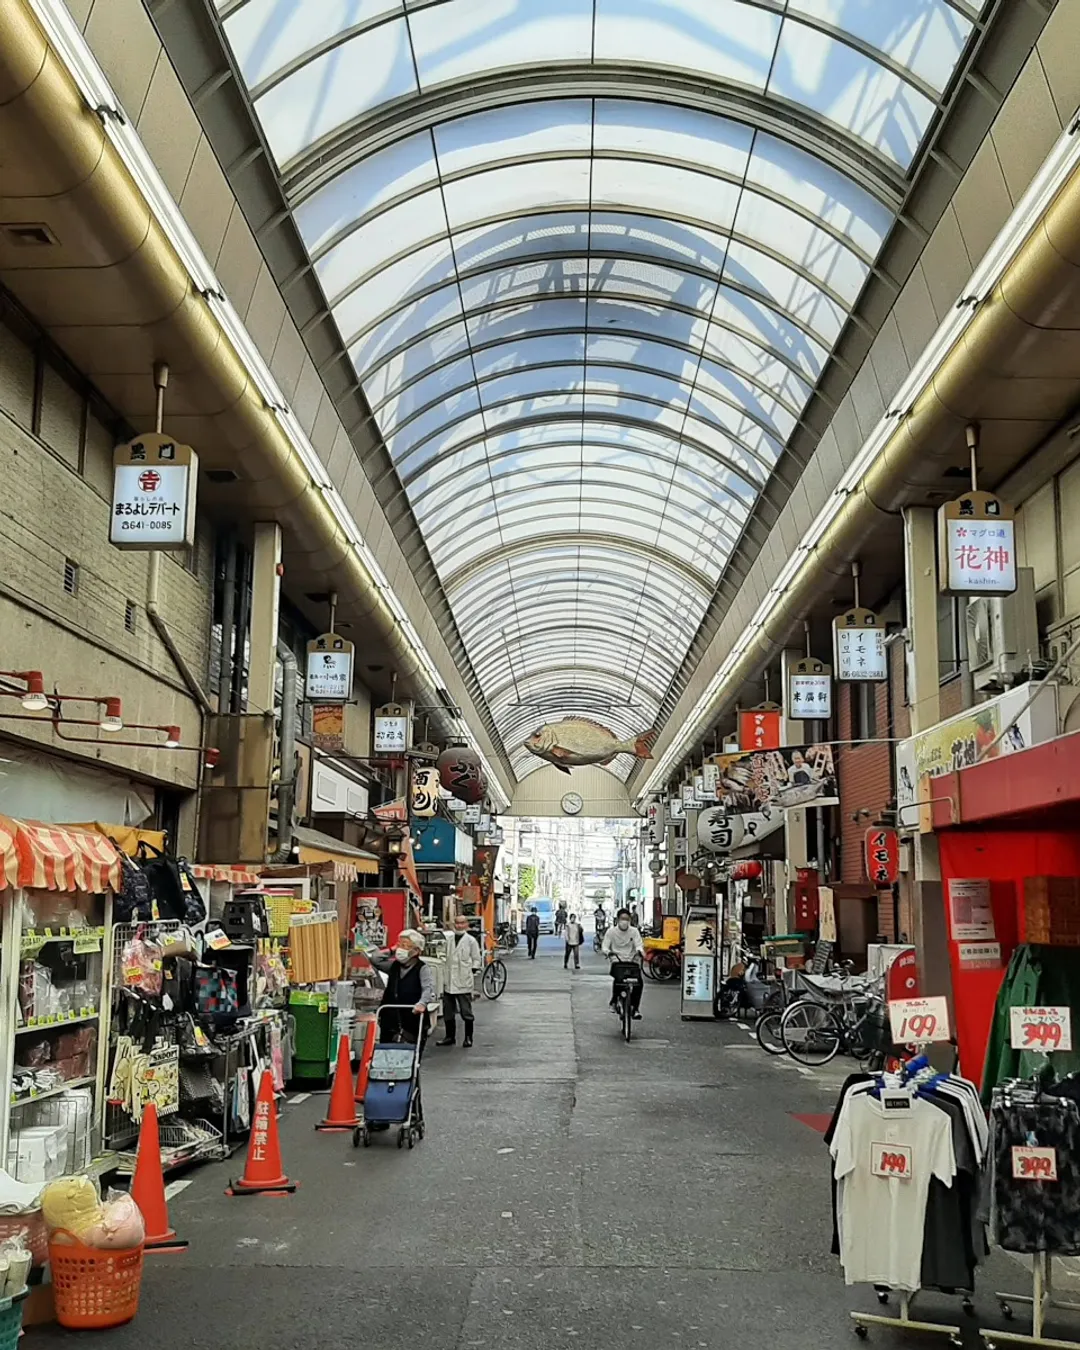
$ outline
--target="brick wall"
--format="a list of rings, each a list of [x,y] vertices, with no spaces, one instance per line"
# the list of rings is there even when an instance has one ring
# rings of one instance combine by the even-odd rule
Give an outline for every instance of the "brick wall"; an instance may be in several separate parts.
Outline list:
[[[75,382],[33,350],[24,338],[0,324],[0,631],[0,668],[43,670],[47,687],[68,694],[121,696],[125,723],[180,724],[185,742],[197,740],[200,719],[172,661],[145,615],[148,554],[120,551],[108,543],[112,448],[116,434]],[[212,537],[203,529],[193,555],[162,556],[159,604],[181,652],[200,681],[206,679],[212,599]],[[105,737],[85,749],[65,745],[65,751],[135,774],[158,778],[179,787],[193,787],[199,778],[198,755],[112,746]],[[56,749],[52,727],[0,720],[0,731]],[[65,560],[78,565],[76,593],[65,591]],[[152,740],[150,733],[138,732],[131,739]]]

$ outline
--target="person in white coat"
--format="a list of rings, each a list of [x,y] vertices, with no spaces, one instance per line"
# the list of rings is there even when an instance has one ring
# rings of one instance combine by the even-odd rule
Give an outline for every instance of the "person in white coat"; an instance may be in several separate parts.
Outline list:
[[[444,1038],[437,1044],[447,1046],[456,1044],[457,1018],[459,1012],[464,1024],[463,1048],[470,1048],[473,1043],[474,1018],[472,1005],[475,977],[483,967],[479,943],[470,932],[467,918],[459,914],[455,919],[455,933],[453,949],[448,953],[443,998]]]

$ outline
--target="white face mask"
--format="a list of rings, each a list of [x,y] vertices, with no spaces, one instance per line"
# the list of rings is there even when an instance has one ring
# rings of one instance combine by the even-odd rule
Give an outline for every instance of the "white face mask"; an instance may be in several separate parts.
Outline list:
[[[629,919],[621,918],[618,922],[618,926],[620,930],[625,931],[629,929],[630,923]]]
[[[397,947],[395,950],[395,958],[401,963],[406,963],[412,958],[412,952],[408,949],[401,947]]]

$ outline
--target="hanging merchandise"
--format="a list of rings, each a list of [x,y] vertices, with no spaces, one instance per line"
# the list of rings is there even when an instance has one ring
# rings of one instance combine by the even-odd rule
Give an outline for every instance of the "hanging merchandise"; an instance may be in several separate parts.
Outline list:
[[[178,861],[144,841],[139,846],[136,860],[148,882],[150,888],[155,918],[170,920],[184,920],[187,907],[187,901]]]
[[[923,1055],[904,1064],[898,1073],[853,1074],[845,1082],[825,1137],[832,1161],[834,1229],[832,1251],[840,1257],[847,1284],[866,1283],[876,1286],[884,1303],[884,1289],[900,1293],[900,1316],[851,1313],[857,1329],[864,1334],[868,1324],[901,1325],[959,1337],[959,1326],[912,1320],[910,1304],[918,1290],[934,1289],[963,1295],[965,1311],[970,1312],[976,1267],[987,1253],[985,1234],[976,1217],[983,1166],[988,1154],[988,1132],[975,1087],[969,1080],[934,1070]]]

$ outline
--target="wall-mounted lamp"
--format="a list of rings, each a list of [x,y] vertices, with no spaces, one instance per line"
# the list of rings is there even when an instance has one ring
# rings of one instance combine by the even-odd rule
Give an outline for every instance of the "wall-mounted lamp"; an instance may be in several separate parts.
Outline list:
[[[113,697],[102,700],[104,710],[98,724],[101,731],[109,733],[118,733],[124,729],[121,712],[121,699]]]

